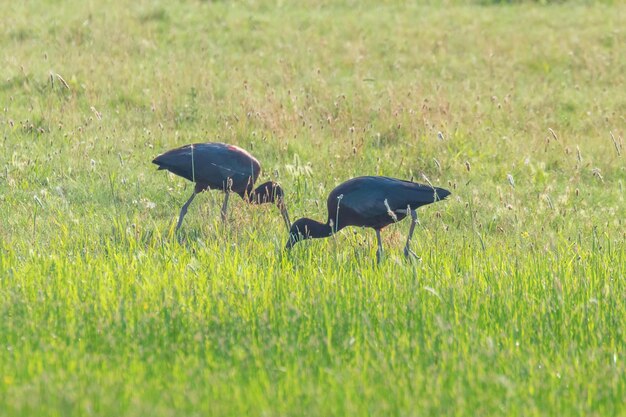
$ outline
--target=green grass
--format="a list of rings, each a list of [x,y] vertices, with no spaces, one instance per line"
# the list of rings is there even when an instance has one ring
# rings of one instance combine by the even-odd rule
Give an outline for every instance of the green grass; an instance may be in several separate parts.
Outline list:
[[[626,7],[622,2],[496,5],[454,3],[406,6],[390,2],[97,2],[39,1],[3,4],[0,44],[0,399],[0,416],[178,416],[182,415],[353,416],[555,416],[626,416],[626,226],[624,133],[626,109]],[[156,170],[150,161],[156,154],[185,143],[218,140],[241,145],[261,159],[265,179],[279,180],[286,190],[291,217],[325,218],[325,197],[335,185],[355,175],[376,174],[430,181],[454,192],[449,200],[421,209],[413,247],[423,261],[405,263],[401,250],[409,225],[406,221],[384,230],[385,261],[375,267],[375,236],[372,230],[347,229],[333,238],[299,244],[290,254],[281,251],[288,236],[276,209],[232,202],[227,226],[219,221],[220,194],[204,193],[194,201],[178,238],[173,232],[176,215],[193,188],[187,181]]]

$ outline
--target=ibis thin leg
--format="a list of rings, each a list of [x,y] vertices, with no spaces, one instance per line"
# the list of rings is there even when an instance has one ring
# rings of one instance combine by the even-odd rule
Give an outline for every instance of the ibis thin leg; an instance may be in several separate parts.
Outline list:
[[[189,206],[195,197],[197,193],[196,194],[195,189],[191,196],[187,201],[182,207],[180,213],[178,221],[176,228],[176,231],[178,231],[182,224],[184,216],[186,215]]]
[[[415,210],[410,210],[411,216],[411,223],[406,243],[404,250],[404,254],[407,259],[413,257],[417,259],[421,259],[410,249],[410,245],[413,233],[418,220],[417,214]]]
[[[380,231],[379,229],[376,229],[376,235],[377,239],[378,247],[376,254],[377,258],[377,263],[380,263],[382,259],[383,251],[382,242],[381,238]]]
[[[227,209],[229,198],[230,193],[227,190],[225,193],[225,198],[222,206],[221,213],[221,217],[223,222],[226,222],[227,218]]]

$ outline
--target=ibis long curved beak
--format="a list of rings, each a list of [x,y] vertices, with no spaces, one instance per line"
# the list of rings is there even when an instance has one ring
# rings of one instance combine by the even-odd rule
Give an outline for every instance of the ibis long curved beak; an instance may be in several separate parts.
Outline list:
[[[299,234],[295,234],[289,233],[288,241],[287,242],[285,246],[285,250],[289,251],[294,245],[300,241],[300,236]]]
[[[291,224],[288,213],[285,203],[282,200],[279,204],[279,208],[284,221],[286,225],[288,231],[290,230],[291,226]]]

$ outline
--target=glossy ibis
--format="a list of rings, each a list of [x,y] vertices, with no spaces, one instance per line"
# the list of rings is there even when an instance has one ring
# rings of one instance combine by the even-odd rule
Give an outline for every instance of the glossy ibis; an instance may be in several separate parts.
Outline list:
[[[252,204],[276,203],[289,230],[290,222],[285,204],[283,191],[279,184],[269,181],[253,189],[254,184],[260,173],[261,169],[259,161],[245,150],[237,146],[221,143],[197,143],[173,149],[156,157],[152,162],[159,166],[158,170],[165,169],[195,183],[195,187],[191,196],[181,208],[176,230],[180,228],[188,208],[197,194],[208,189],[217,189],[225,192],[225,197],[221,211],[222,220],[226,221],[226,214],[230,192],[238,194],[245,201]]]
[[[410,247],[411,240],[417,220],[416,208],[444,199],[452,193],[444,189],[388,177],[374,176],[365,176],[351,179],[341,184],[331,191],[327,201],[328,218],[325,224],[308,218],[301,218],[291,225],[289,240],[285,248],[289,249],[299,241],[310,238],[322,238],[330,236],[346,226],[370,227],[375,230],[378,243],[377,261],[380,262],[383,250],[380,233],[381,229],[404,218],[410,213],[412,219],[404,251],[406,257],[412,256],[417,257]]]

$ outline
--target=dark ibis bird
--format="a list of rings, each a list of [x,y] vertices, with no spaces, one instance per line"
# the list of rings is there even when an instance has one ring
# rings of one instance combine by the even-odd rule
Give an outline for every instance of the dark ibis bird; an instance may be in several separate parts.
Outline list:
[[[152,162],[159,166],[159,170],[164,169],[195,183],[193,193],[181,209],[176,229],[179,229],[189,206],[197,194],[203,191],[212,189],[221,190],[226,194],[221,210],[222,220],[226,221],[226,215],[229,198],[231,191],[237,194],[245,201],[252,204],[276,203],[289,230],[290,222],[284,200],[284,194],[280,185],[272,181],[265,182],[256,188],[252,188],[261,171],[261,167],[258,160],[245,150],[234,145],[219,143],[197,143],[176,148],[157,156]]]
[[[411,256],[418,257],[409,247],[417,220],[416,208],[447,198],[451,194],[448,190],[398,179],[379,176],[364,176],[351,179],[341,184],[331,191],[327,201],[328,217],[325,224],[308,218],[302,218],[293,223],[290,230],[289,239],[285,248],[289,249],[299,241],[310,238],[323,238],[328,237],[347,226],[356,226],[374,228],[378,243],[377,261],[380,262],[383,252],[380,232],[384,227],[401,220],[410,214],[412,220],[403,254],[408,258]]]

